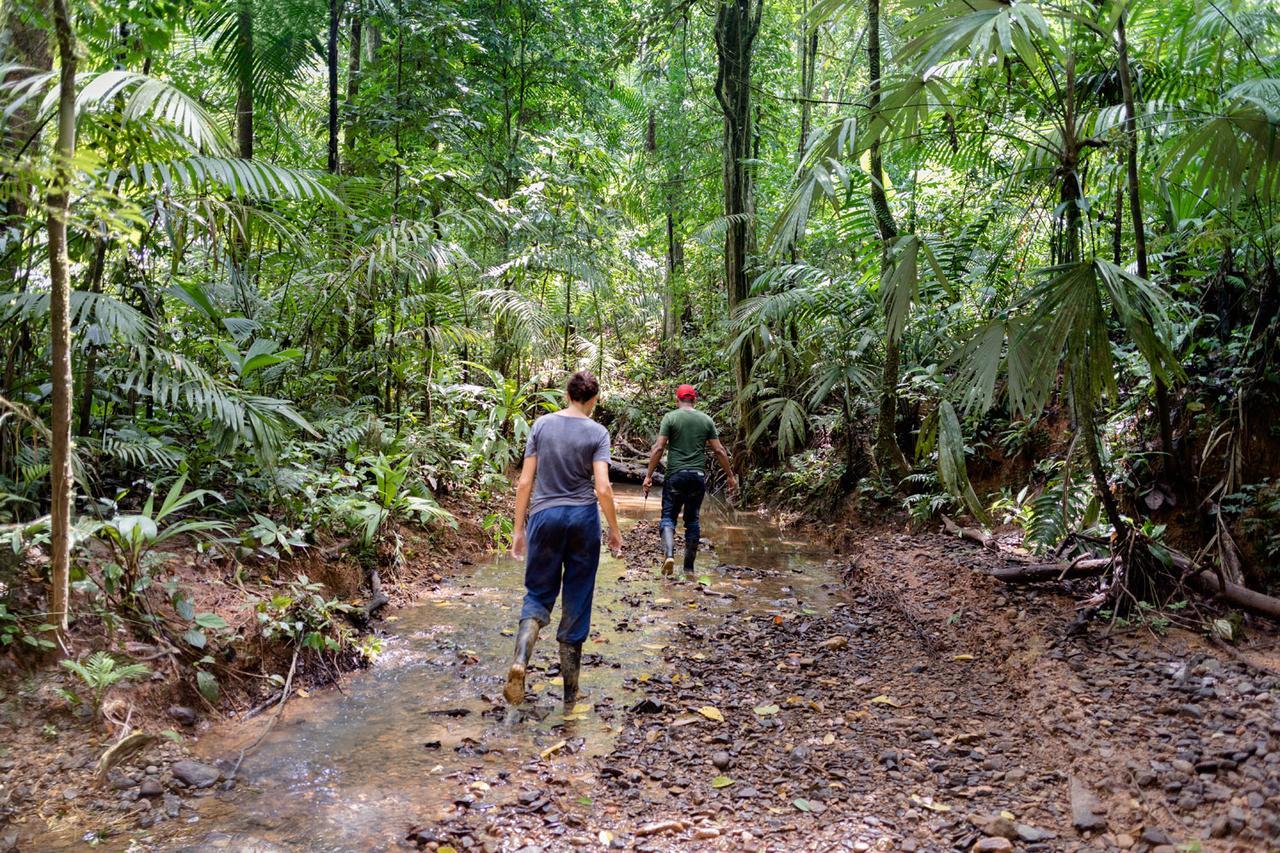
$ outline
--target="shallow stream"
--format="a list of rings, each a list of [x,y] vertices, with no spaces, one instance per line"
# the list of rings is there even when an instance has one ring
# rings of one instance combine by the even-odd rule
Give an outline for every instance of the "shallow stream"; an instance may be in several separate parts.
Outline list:
[[[460,799],[479,809],[500,801],[511,785],[490,786],[481,779],[502,780],[562,741],[552,758],[563,777],[589,794],[592,778],[588,758],[609,753],[623,724],[624,709],[636,701],[645,680],[663,667],[662,648],[680,641],[675,626],[687,618],[710,625],[742,612],[825,611],[838,589],[812,544],[791,540],[764,516],[729,511],[722,503],[707,502],[702,529],[716,551],[700,555],[696,578],[674,583],[658,576],[656,558],[627,562],[604,554],[598,576],[591,637],[584,646],[583,703],[567,722],[561,708],[554,617],[537,646],[529,681],[538,698],[511,721],[500,696],[522,592],[522,564],[502,555],[462,569],[431,594],[386,620],[386,648],[374,667],[346,678],[341,686],[291,700],[272,731],[244,762],[236,790],[197,799],[197,813],[176,835],[170,826],[164,850],[364,850],[393,848],[413,824],[448,813]],[[227,723],[202,737],[195,750],[206,760],[231,761],[260,734],[265,719],[246,724]],[[617,493],[624,526],[657,521],[659,501],[624,487]],[[752,566],[753,573],[734,572],[733,566]]]

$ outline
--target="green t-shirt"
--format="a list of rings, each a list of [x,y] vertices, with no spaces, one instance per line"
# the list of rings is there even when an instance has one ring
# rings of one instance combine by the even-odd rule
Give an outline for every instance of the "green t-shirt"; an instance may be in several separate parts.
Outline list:
[[[662,419],[659,434],[668,438],[667,475],[684,469],[705,470],[705,448],[708,441],[718,438],[718,432],[714,422],[708,415],[695,409],[678,408],[667,413]]]

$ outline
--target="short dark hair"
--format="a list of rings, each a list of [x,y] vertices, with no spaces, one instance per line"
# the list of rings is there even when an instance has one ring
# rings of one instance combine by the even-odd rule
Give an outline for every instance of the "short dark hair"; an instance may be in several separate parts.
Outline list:
[[[593,373],[584,370],[576,372],[569,378],[566,389],[570,400],[579,403],[585,403],[597,396],[599,392],[599,382]]]

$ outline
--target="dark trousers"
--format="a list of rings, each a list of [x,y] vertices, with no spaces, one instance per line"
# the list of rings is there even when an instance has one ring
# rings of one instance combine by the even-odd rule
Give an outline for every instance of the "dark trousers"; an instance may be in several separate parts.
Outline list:
[[[534,617],[543,627],[549,623],[551,610],[559,593],[563,590],[562,613],[557,632],[558,642],[582,644],[589,633],[592,602],[601,546],[601,525],[597,504],[551,507],[539,511],[528,520],[525,577],[526,592],[521,611],[521,620]]]
[[[705,476],[703,472],[691,469],[682,469],[665,478],[663,485],[661,527],[675,528],[682,511],[684,516],[686,549],[685,558],[686,567],[692,564],[691,555],[695,555],[700,539],[700,512],[706,489]]]

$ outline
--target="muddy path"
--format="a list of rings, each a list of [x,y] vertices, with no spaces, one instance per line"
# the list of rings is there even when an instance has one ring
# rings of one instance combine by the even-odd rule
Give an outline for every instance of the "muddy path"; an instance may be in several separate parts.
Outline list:
[[[502,557],[462,570],[417,606],[402,610],[388,623],[387,651],[377,666],[334,690],[298,698],[244,766],[237,789],[198,797],[188,822],[137,842],[142,847],[197,850],[379,850],[406,846],[437,850],[700,849],[1007,850],[1280,850],[1280,680],[1176,631],[1162,637],[1144,629],[1064,637],[1071,600],[1045,591],[999,589],[988,576],[991,553],[948,538],[871,532],[854,540],[853,553],[831,560],[824,537],[792,538],[760,516],[710,511],[704,529],[717,548],[700,559],[698,577],[675,583],[658,578],[652,552],[657,503],[623,491],[620,501],[629,530],[624,558],[602,560],[591,637],[584,649],[583,698],[567,719],[560,709],[555,643],[542,639],[529,680],[536,698],[512,721],[499,697],[521,588],[521,566]],[[231,761],[257,728],[215,730],[198,747],[210,762]],[[1254,643],[1274,651],[1274,639],[1263,636]]]
[[[838,598],[839,578],[823,565],[825,551],[787,536],[761,516],[709,508],[703,527],[717,550],[704,552],[698,567],[713,590],[695,581],[664,582],[632,547],[620,561],[603,555],[594,606],[592,634],[584,648],[583,703],[592,706],[566,723],[560,708],[557,648],[552,634],[536,648],[529,683],[538,700],[523,707],[519,720],[510,724],[500,695],[522,588],[523,566],[504,556],[461,568],[415,606],[400,610],[386,621],[386,649],[373,669],[345,678],[342,688],[293,699],[269,735],[244,762],[235,791],[204,794],[191,801],[195,812],[179,830],[170,825],[147,842],[157,847],[200,849],[230,848],[349,850],[395,847],[417,820],[449,814],[463,798],[491,805],[520,794],[504,781],[523,776],[523,767],[557,744],[552,760],[567,779],[581,779],[583,797],[593,787],[595,762],[614,751],[630,706],[642,695],[645,679],[667,677],[663,651],[686,640],[679,626],[688,617],[714,625],[745,604],[759,614],[801,605],[825,610]],[[258,735],[263,723],[236,725],[233,721],[203,736],[195,749],[207,762],[227,766]],[[657,520],[660,500],[624,488],[618,495],[624,524],[635,538]],[[762,577],[732,578],[714,568],[721,561],[761,565]]]

